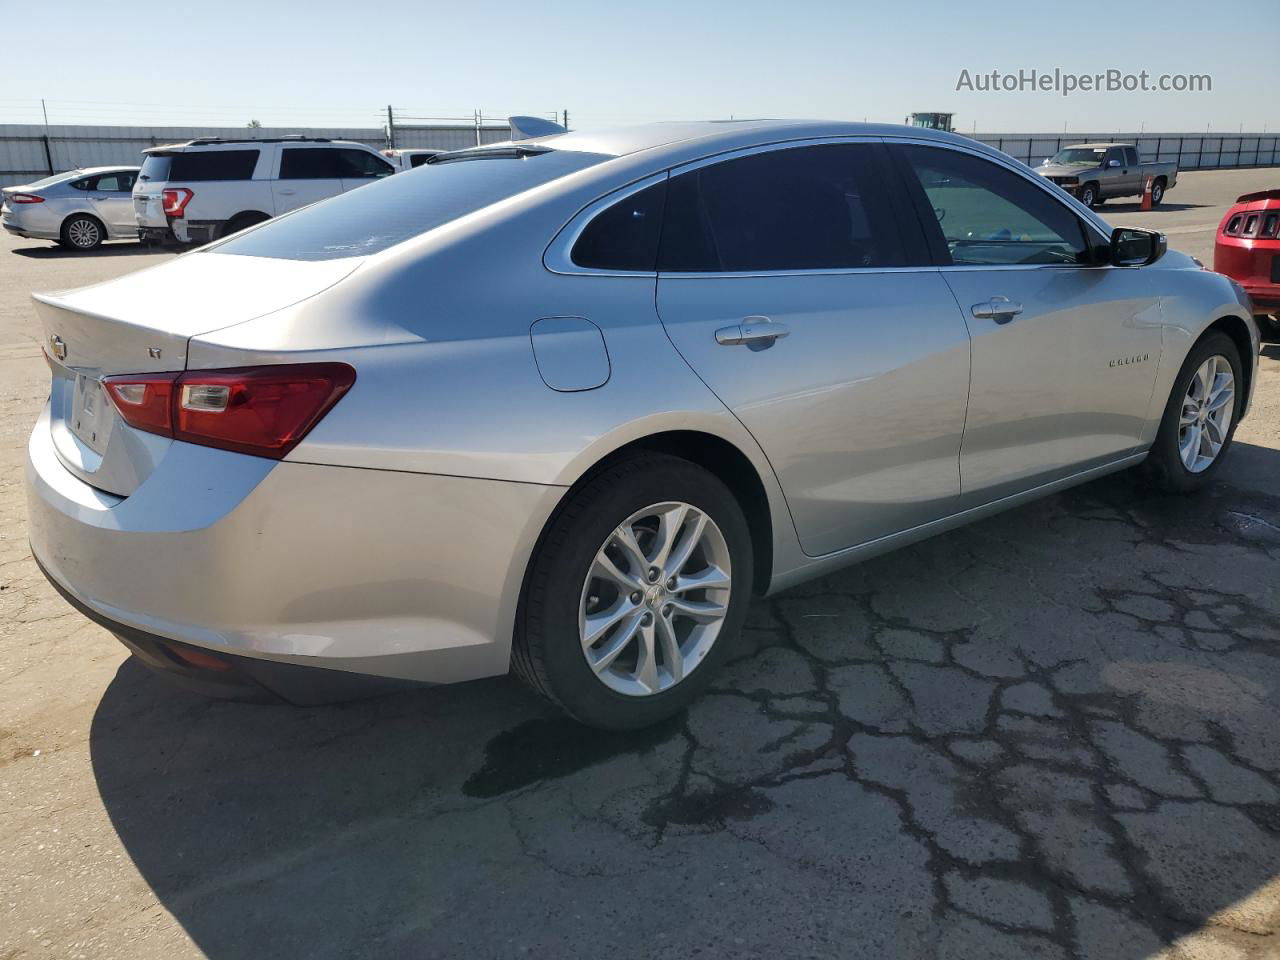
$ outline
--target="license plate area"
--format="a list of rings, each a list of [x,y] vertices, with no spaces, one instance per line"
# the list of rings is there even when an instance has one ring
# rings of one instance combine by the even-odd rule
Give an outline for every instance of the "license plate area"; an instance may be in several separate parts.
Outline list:
[[[99,455],[105,452],[108,436],[108,417],[105,408],[107,400],[97,379],[77,373],[72,394],[70,408],[67,412],[68,425],[72,433],[83,443]]]

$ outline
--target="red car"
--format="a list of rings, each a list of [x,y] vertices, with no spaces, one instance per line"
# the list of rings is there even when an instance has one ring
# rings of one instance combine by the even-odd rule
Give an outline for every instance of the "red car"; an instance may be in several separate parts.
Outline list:
[[[1273,315],[1268,324],[1273,334],[1280,331],[1274,315],[1280,315],[1280,188],[1240,196],[1224,218],[1219,228],[1215,246],[1214,270],[1234,279],[1243,286],[1253,300],[1255,312],[1261,315]]]

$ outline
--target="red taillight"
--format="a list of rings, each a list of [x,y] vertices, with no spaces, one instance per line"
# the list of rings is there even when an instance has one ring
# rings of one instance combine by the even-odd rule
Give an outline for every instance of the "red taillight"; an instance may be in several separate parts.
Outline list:
[[[124,420],[135,428],[154,433],[172,436],[172,399],[179,373],[164,373],[163,374],[111,377],[104,380],[104,389]]]
[[[185,209],[194,195],[192,190],[185,188],[169,188],[162,191],[163,212],[167,217],[181,218],[184,214]]]
[[[284,457],[350,388],[356,377],[354,369],[342,363],[315,363],[164,374],[108,377],[103,385],[123,419],[135,428],[198,444],[276,459]]]
[[[37,195],[21,193],[9,194],[8,199],[9,204],[32,204],[45,202],[45,198]]]

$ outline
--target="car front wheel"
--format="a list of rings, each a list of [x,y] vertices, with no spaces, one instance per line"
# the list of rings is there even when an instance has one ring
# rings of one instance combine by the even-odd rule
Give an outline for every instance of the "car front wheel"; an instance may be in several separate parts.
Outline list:
[[[655,723],[683,710],[706,686],[736,642],[752,591],[753,553],[747,521],[733,494],[716,476],[688,461],[661,454],[642,454],[607,467],[587,482],[555,516],[531,566],[512,656],[514,671],[537,692],[554,701],[580,722],[601,728],[632,729]]]
[[[1176,379],[1147,462],[1148,471],[1161,488],[1174,493],[1194,492],[1206,486],[1221,467],[1232,441],[1242,400],[1241,359],[1235,343],[1226,334],[1214,332],[1200,340],[1189,353]]]

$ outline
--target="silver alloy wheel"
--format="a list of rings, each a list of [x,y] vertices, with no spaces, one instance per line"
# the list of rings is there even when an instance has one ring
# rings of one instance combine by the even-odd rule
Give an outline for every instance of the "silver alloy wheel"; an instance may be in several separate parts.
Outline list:
[[[82,218],[74,221],[68,226],[67,232],[68,238],[74,246],[84,249],[94,247],[100,240],[100,231],[96,223],[90,220]]]
[[[1152,185],[1152,203],[1157,204],[1163,199],[1164,186],[1158,182]]]
[[[1200,473],[1213,464],[1222,449],[1229,433],[1234,412],[1234,375],[1229,361],[1223,355],[1214,355],[1205,360],[1192,378],[1182,404],[1178,437],[1180,457],[1185,468],[1192,473]]]
[[[655,504],[638,511],[612,531],[596,555],[585,580],[580,601],[579,628],[583,653],[592,671],[612,690],[630,696],[647,696],[669,689],[689,675],[705,658],[718,637],[728,611],[731,592],[731,559],[725,537],[710,516],[689,504],[675,501]]]

